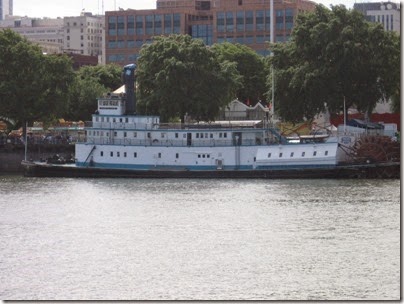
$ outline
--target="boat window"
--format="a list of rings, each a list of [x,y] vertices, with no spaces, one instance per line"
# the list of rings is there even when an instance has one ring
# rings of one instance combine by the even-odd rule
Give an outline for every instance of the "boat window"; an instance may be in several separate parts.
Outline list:
[[[208,138],[208,133],[205,133],[205,138]]]
[[[222,133],[219,133],[219,138],[222,138]]]
[[[200,138],[203,138],[204,136],[204,134],[202,133],[200,133]]]
[[[198,154],[198,158],[201,158],[201,156],[202,155]]]
[[[151,138],[151,133],[149,131],[147,134],[148,139],[149,138]]]
[[[101,122],[104,122],[104,117],[101,117]]]
[[[178,138],[178,133],[175,133],[175,138]]]
[[[163,133],[161,133],[161,138],[165,138],[165,134]]]
[[[256,157],[254,157],[253,161],[255,162],[256,161]]]
[[[137,152],[134,152],[134,158],[137,158]]]
[[[294,152],[291,152],[290,157],[293,157],[294,156]]]
[[[117,133],[118,132],[114,131],[114,136],[117,137]]]
[[[126,119],[125,117],[125,122],[128,123],[129,122],[127,117]]]
[[[124,152],[124,157],[127,157],[127,152]]]
[[[313,156],[316,156],[317,152],[318,151],[314,151],[313,154]]]
[[[110,155],[112,158],[113,156],[113,152],[111,150]]]
[[[283,155],[282,151],[280,154],[279,152],[279,154],[280,159]]]
[[[137,132],[134,132],[133,134],[133,138],[134,136],[136,139],[137,136]]]
[[[213,138],[213,133],[210,133],[210,138]]]
[[[302,152],[302,157],[304,157],[305,156],[305,152]]]
[[[325,151],[325,156],[327,156],[328,155],[328,151]]]
[[[121,118],[119,120],[122,124],[122,118]]]
[[[117,152],[117,157],[120,157],[120,152]]]
[[[114,124],[116,121],[116,119],[114,117],[113,120]]]
[[[176,157],[178,160],[179,156],[179,153],[176,153]]]
[[[225,133],[223,134],[224,138],[227,138],[227,133]]]
[[[109,132],[106,132],[106,136],[109,136]]]
[[[100,155],[102,158],[103,154],[103,151],[100,151]]]
[[[271,153],[268,153],[268,158],[270,158],[271,157]]]
[[[199,138],[199,133],[196,133],[196,138]]]
[[[124,137],[127,137],[127,132],[124,132]]]
[[[207,156],[204,154],[201,156],[204,158]]]
[[[161,158],[161,153],[158,153],[158,158]]]

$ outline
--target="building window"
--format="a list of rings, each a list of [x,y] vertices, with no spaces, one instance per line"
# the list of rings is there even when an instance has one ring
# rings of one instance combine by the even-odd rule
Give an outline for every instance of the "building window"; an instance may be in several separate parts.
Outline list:
[[[103,151],[101,151],[100,154],[101,157],[103,157]]]
[[[136,16],[136,35],[144,35],[144,16]]]
[[[120,152],[117,152],[117,157],[120,157]]]
[[[124,152],[124,157],[127,157],[127,152]]]
[[[253,16],[253,11],[246,11],[245,14],[245,30],[248,31],[253,31],[253,25],[254,21]]]
[[[134,152],[134,158],[137,158],[137,152]]]
[[[111,151],[110,154],[111,157],[113,157],[113,151]]]
[[[176,159],[180,158],[179,157],[179,153],[176,153]]]
[[[135,21],[134,16],[128,16],[127,19],[127,34],[130,35],[134,35],[135,33]]]

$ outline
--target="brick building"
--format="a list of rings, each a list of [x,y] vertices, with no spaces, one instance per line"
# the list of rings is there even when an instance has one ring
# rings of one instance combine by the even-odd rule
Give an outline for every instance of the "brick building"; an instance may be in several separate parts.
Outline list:
[[[176,34],[188,34],[192,37],[202,39],[206,45],[210,45],[227,41],[247,45],[260,54],[264,55],[268,54],[266,41],[270,41],[271,21],[270,0],[157,0],[157,8],[148,10],[123,10],[106,12],[105,53],[107,63],[115,63],[123,65],[136,61],[143,44],[152,42],[153,36]],[[302,12],[315,10],[315,3],[307,0],[274,0],[274,42],[281,42],[288,41],[297,15]]]

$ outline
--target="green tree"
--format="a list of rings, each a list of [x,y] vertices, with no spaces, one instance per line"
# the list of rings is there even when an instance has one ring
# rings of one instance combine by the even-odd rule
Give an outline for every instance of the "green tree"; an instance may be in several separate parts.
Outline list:
[[[138,61],[137,73],[138,95],[138,112],[149,114],[156,114],[161,116],[162,121],[179,118],[182,122],[186,113],[197,120],[213,120],[218,114],[221,107],[225,105],[234,97],[239,84],[239,76],[235,64],[227,61],[220,62],[216,55],[199,40],[195,40],[187,35],[172,35],[167,37],[155,37],[154,42],[142,47]]]
[[[114,64],[107,64],[109,65],[89,66],[83,66],[76,72],[74,81],[70,87],[69,98],[69,108],[65,117],[70,120],[89,120],[97,108],[97,99],[104,94],[115,90],[121,86],[122,82],[121,78],[122,68]]]
[[[122,85],[121,74],[123,69],[119,65],[113,64],[109,64],[105,65],[89,66],[84,66],[79,69],[77,73],[81,79],[91,78],[95,80],[100,84],[111,91],[114,91]]]
[[[237,98],[241,101],[249,101],[252,105],[256,104],[259,100],[265,100],[266,84],[266,77],[267,71],[264,57],[259,55],[253,50],[247,46],[236,43],[236,44],[225,42],[226,43],[214,44],[211,49],[218,55],[220,61],[226,61],[235,62],[237,65],[237,69],[241,77],[241,86],[237,92]]]
[[[343,5],[333,6],[330,10],[322,5],[317,5],[315,12],[299,15],[289,43],[270,45],[274,55],[270,60],[275,69],[275,100],[276,110],[284,120],[300,121],[304,118],[311,119],[327,107],[331,113],[339,112],[345,100],[346,108],[355,107],[360,111],[370,113],[378,101],[387,99],[392,95],[400,80],[399,76],[400,48],[395,35],[385,31],[380,24],[366,22],[361,13],[353,10],[347,10]]]
[[[60,116],[65,112],[66,106],[68,88],[73,79],[73,71],[71,61],[67,56],[44,55],[39,47],[29,42],[24,38],[18,34],[10,30],[1,30],[0,35],[0,116],[16,121],[16,127],[25,126],[25,122],[32,124],[33,121],[42,121],[46,123]]]

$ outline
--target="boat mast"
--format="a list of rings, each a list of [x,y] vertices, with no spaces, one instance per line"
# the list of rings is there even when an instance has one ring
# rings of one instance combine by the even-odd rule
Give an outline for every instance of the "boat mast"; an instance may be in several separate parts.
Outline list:
[[[274,4],[273,0],[271,0],[270,3],[270,23],[271,21],[270,30],[270,43],[273,44],[274,42]],[[271,114],[272,120],[274,123],[275,119],[275,110],[274,91],[274,84],[275,86],[274,77],[274,72],[273,63],[271,67],[272,81],[272,99]],[[271,56],[274,56],[273,51],[271,51]]]
[[[27,140],[28,126],[28,122],[26,122],[25,125],[25,153],[24,160],[27,161]]]

